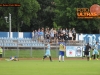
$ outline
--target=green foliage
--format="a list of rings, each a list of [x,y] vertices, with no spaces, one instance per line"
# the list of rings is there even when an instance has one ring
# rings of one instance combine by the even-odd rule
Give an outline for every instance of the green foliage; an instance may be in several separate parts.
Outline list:
[[[77,16],[76,9],[79,8],[89,8],[94,4],[100,4],[100,0],[94,0],[96,1],[92,0],[88,0],[90,1],[84,0],[85,1],[79,0],[54,0],[56,5],[55,13],[55,17],[54,20],[57,24],[62,26],[62,28],[67,28],[65,27],[70,28],[74,28],[72,27],[76,28],[77,32],[80,33],[97,33],[99,28],[100,31],[100,21],[99,21],[96,19],[77,19],[77,18],[76,14]]]
[[[100,6],[100,0],[82,0],[84,1],[80,0],[2,0],[0,3],[1,4],[8,4],[17,3],[21,5],[20,7],[0,7],[0,31],[8,31],[9,29],[9,24],[5,22],[4,18],[6,15],[7,17],[10,12],[12,16],[12,31],[32,31],[36,29],[44,27],[44,28],[47,27],[51,28],[56,26],[56,28],[59,28],[59,26],[63,28],[67,28],[69,29],[74,27],[75,29],[76,27],[77,32],[80,33],[100,33],[100,19],[79,19],[77,18],[77,14],[76,12],[77,8],[89,8],[94,4],[99,4]],[[56,24],[53,23],[55,22]]]
[[[61,26],[59,26],[55,23],[57,22],[53,22],[53,28],[55,28],[57,30],[61,28]]]
[[[41,8],[37,13],[37,18],[32,18],[36,20],[35,24],[33,20],[32,23],[31,22],[32,26],[32,28],[33,26],[35,30],[36,29],[44,27],[48,27],[52,28],[53,26],[54,10],[54,7],[52,3],[53,0],[37,0],[39,3]],[[35,25],[36,25],[36,26],[35,27]]]
[[[10,1],[6,0],[5,1],[1,1],[1,4],[8,4],[17,3],[21,5],[20,7],[14,7],[16,6],[12,7],[8,6],[9,7],[2,7],[4,6],[0,7],[0,13],[1,11],[0,18],[1,19],[4,20],[3,16],[4,18],[4,16],[8,16],[9,13],[11,13],[12,17],[11,15],[12,19],[12,31],[17,31],[18,28],[19,30],[20,26],[21,24],[22,26],[21,21],[23,21],[23,25],[25,25],[29,27],[30,27],[30,21],[32,18],[33,17],[37,17],[37,14],[36,14],[39,9],[40,11],[40,6],[38,2],[36,1],[38,0],[24,0],[22,1],[18,0],[12,1],[14,0],[8,0]],[[5,27],[6,28],[8,29],[9,26],[6,25],[5,21],[2,21],[0,20],[0,24],[1,22],[0,27],[1,25],[0,31],[3,27],[4,25]],[[1,30],[4,31],[6,30]]]
[[[43,57],[44,53],[45,55],[45,50],[43,49],[31,49],[33,50],[29,49],[18,49],[20,50],[14,49],[6,49],[8,50],[4,50],[3,55],[4,58],[8,58],[12,56],[16,56],[20,58],[28,58],[32,57],[35,58],[39,58]],[[52,57],[56,58],[57,56],[58,58],[58,50],[54,49],[51,50]]]

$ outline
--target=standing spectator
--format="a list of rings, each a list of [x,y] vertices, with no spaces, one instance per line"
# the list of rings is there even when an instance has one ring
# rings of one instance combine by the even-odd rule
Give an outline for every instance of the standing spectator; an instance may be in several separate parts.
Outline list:
[[[60,32],[61,34],[63,30],[61,29],[63,28],[60,28]]]
[[[40,42],[41,37],[40,34],[40,27],[38,30],[38,41]]]
[[[48,26],[47,30],[50,31],[50,28]]]
[[[69,29],[68,32],[71,32],[71,29]]]
[[[52,41],[53,43],[54,38],[54,34],[53,27],[50,31],[51,42]]]
[[[63,31],[60,35],[61,42],[62,41],[64,41],[64,38]]]
[[[46,32],[46,41],[49,42],[50,42],[50,36],[49,32],[50,31]]]
[[[85,48],[85,54],[87,57],[88,62],[89,60],[89,53],[91,48],[89,44],[88,42]]]
[[[44,38],[44,32],[42,28],[39,35],[40,35],[40,41],[43,42]]]
[[[57,42],[57,32],[55,28],[54,31],[54,42]]]
[[[57,31],[58,35],[61,33],[59,28]]]
[[[58,34],[57,38],[57,42],[60,42],[61,41],[60,34]]]
[[[70,29],[69,34],[69,40],[72,40],[73,36],[72,35],[72,31]]]
[[[62,31],[62,32],[64,35],[66,31],[65,30],[64,28]]]
[[[46,39],[46,35],[48,34],[48,31],[46,27],[44,30],[44,39]]]
[[[50,48],[51,42],[48,42],[46,52],[44,56],[43,55],[43,60],[47,57],[49,57],[50,61],[52,61],[50,50]]]
[[[33,29],[32,36],[32,40],[34,40],[34,31]]]
[[[37,30],[35,30],[34,35],[34,41],[37,41],[38,39],[38,34]]]
[[[64,37],[65,42],[66,44],[69,38],[68,33],[66,33],[65,32]]]
[[[73,40],[76,40],[76,31],[74,27],[72,30]]]
[[[64,56],[65,48],[65,44],[62,40],[59,44],[59,62],[61,61],[61,57],[63,62],[64,60]]]
[[[68,30],[67,27],[65,31],[66,33],[67,34],[68,34]]]
[[[2,58],[3,51],[1,47],[0,48],[0,58]]]

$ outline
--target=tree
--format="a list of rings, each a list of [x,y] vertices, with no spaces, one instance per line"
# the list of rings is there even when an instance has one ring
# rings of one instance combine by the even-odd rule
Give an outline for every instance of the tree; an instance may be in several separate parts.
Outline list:
[[[12,18],[12,31],[30,31],[31,30],[30,27],[30,22],[32,18],[33,17],[37,17],[37,12],[40,8],[40,6],[38,2],[36,1],[38,0],[20,0],[22,1],[18,0],[14,0],[16,1],[10,0],[2,0],[1,3],[4,4],[11,4],[16,3],[20,4],[20,7],[14,7],[16,6],[10,7],[11,6],[6,7],[2,7],[4,6],[0,7],[0,14],[1,12],[0,17],[0,24],[1,22],[0,27],[1,25],[0,30],[3,31],[7,31],[7,30],[9,26],[8,27],[4,20],[4,16],[7,16],[9,12],[10,14],[11,12]],[[24,28],[25,27],[27,28]],[[4,29],[6,30],[3,30]]]
[[[84,0],[85,1],[79,0],[55,0],[56,7],[55,11],[56,17],[55,15],[54,21],[55,21],[57,25],[62,26],[62,28],[67,28],[65,27],[70,28],[71,28],[75,27],[78,33],[97,33],[98,25],[98,20],[96,19],[78,19],[76,15],[76,12],[77,8],[90,8],[91,5],[95,4],[99,4],[100,6],[100,0],[88,0],[90,1]]]
[[[53,23],[54,13],[54,5],[52,4],[53,0],[37,0],[39,3],[41,8],[42,9],[38,11],[37,14],[38,17],[33,19],[36,20],[36,24],[33,20],[32,24],[34,24],[33,27],[34,25],[35,29],[43,27],[53,27]],[[35,25],[36,25],[36,26],[35,27]]]

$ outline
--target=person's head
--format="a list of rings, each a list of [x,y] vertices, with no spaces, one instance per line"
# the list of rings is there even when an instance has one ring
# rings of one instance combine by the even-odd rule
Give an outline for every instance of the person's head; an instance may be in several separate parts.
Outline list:
[[[49,41],[50,45],[52,42],[53,41]]]
[[[75,28],[72,29],[75,30]]]
[[[95,43],[98,44],[98,42]]]
[[[89,45],[89,43],[86,44]]]

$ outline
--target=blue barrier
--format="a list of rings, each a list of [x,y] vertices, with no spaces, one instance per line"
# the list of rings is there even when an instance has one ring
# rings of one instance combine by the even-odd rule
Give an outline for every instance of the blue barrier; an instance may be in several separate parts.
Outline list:
[[[77,41],[80,40],[84,40],[86,42],[84,43],[89,43],[90,45],[94,45],[96,42],[96,40],[99,44],[99,50],[100,48],[100,34],[77,34],[77,39],[76,37]],[[18,40],[16,39],[22,39],[20,40],[25,39],[31,39],[32,37],[32,32],[11,32],[11,34],[12,38],[10,39],[16,40],[14,39]],[[0,39],[9,39],[9,32],[0,32]],[[31,41],[26,41],[28,43]],[[2,42],[1,40],[0,42]],[[25,42],[24,40],[23,42]]]
[[[14,38],[32,38],[32,32],[11,32],[11,37]],[[0,38],[9,38],[9,32],[0,32]]]

